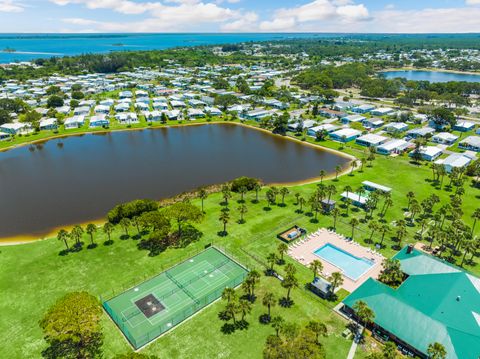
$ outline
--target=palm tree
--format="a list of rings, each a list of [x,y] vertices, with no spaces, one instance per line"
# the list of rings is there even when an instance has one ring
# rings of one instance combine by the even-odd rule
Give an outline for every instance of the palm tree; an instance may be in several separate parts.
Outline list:
[[[360,161],[361,163],[361,164],[360,172],[364,172],[363,171],[364,166],[367,161],[367,158],[363,157],[362,157]]]
[[[131,224],[131,221],[127,218],[125,217],[120,220],[119,224],[124,230],[127,237],[129,236],[128,230]]]
[[[323,270],[323,264],[320,260],[316,259],[310,263],[309,268],[312,270],[313,274],[313,281]]]
[[[410,191],[409,191],[406,196],[408,200],[408,202],[407,209],[410,210],[410,206],[412,201],[415,197],[415,196],[414,192]]]
[[[380,231],[382,235],[381,238],[380,246],[383,246],[383,243],[385,235],[390,231],[390,227],[386,224],[385,224],[380,227]]]
[[[335,207],[331,212],[332,215],[334,219],[333,227],[336,231],[336,224],[339,213],[340,215],[340,211],[339,209]]]
[[[91,223],[86,226],[86,231],[88,235],[89,233],[91,240],[91,244],[93,247],[94,243],[94,235],[97,231],[97,226],[94,224]]]
[[[277,250],[280,255],[280,260],[283,264],[284,260],[284,254],[287,253],[288,249],[288,245],[282,242],[283,243],[279,243],[278,247],[277,245]]]
[[[432,343],[428,346],[427,353],[430,359],[444,359],[447,357],[447,353],[445,347],[441,344],[437,342],[433,343]]]
[[[322,169],[321,171],[320,169],[319,176],[321,180],[320,183],[324,182],[323,181],[324,176],[325,178],[326,172],[326,171]]]
[[[223,185],[222,188],[222,196],[224,200],[224,202],[228,207],[228,201],[232,196],[230,187],[227,185]]]
[[[474,223],[473,224],[471,233],[473,237],[473,235],[475,230],[476,224],[478,219],[480,219],[480,208],[478,208],[473,212],[472,217],[474,219]]]
[[[337,165],[335,168],[336,175],[335,180],[338,180],[338,176],[340,173],[342,169],[340,165]]]
[[[279,191],[279,193],[282,197],[282,206],[286,205],[285,204],[285,196],[289,194],[289,192],[288,188],[284,187],[282,187]]]
[[[414,219],[417,213],[418,214],[421,210],[422,208],[419,203],[415,200],[413,200],[411,204],[411,210],[410,208],[411,215],[410,219],[412,223],[414,223]]]
[[[229,303],[235,301],[237,297],[234,289],[229,287],[227,287],[223,290],[222,295],[222,299],[227,301],[227,303]]]
[[[267,204],[267,208],[270,208],[271,205],[275,203],[275,195],[272,189],[268,189],[265,195],[266,196]]]
[[[229,313],[230,316],[233,320],[235,326],[236,324],[236,313],[238,313],[239,308],[239,304],[235,301],[229,301],[226,306],[225,312]]]
[[[347,218],[349,214],[349,210],[350,206],[352,203],[351,199],[347,198],[345,199],[346,213]]]
[[[370,235],[369,240],[371,243],[374,234],[379,228],[379,226],[377,222],[375,221],[371,221],[370,223],[369,221],[368,227],[371,231]]]
[[[245,223],[244,216],[248,211],[247,205],[243,204],[238,207],[238,210],[240,214],[240,219],[239,223]]]
[[[326,336],[327,334],[327,329],[326,325],[320,322],[311,320],[306,327],[308,329],[314,333],[316,337],[316,343],[319,344],[319,336]]]
[[[255,184],[253,189],[255,190],[256,196],[255,202],[258,203],[259,199],[258,201],[258,196],[259,192],[261,189],[261,185],[258,183]]]
[[[248,188],[244,186],[241,186],[238,190],[239,195],[240,193],[240,203],[244,203],[244,197],[247,192],[248,192]]]
[[[256,270],[251,270],[248,274],[245,280],[245,282],[248,282],[249,284],[250,291],[249,294],[251,300],[253,301],[255,298],[255,287],[259,281],[260,279],[260,273]]]
[[[204,211],[204,200],[207,199],[208,195],[208,192],[204,189],[200,189],[198,193],[198,197],[200,198],[201,202],[201,209],[203,213]]]
[[[349,193],[353,191],[352,187],[350,185],[346,185],[348,186],[345,186],[344,190],[346,193],[347,198],[349,194]]]
[[[106,222],[103,227],[103,232],[108,235],[107,236],[110,243],[111,239],[111,233],[112,233],[114,229],[114,225],[112,223],[108,222]]]
[[[331,284],[330,291],[332,296],[333,295],[335,294],[335,289],[342,285],[344,281],[344,279],[341,273],[339,272],[333,272],[330,277],[329,280]]]
[[[62,229],[58,232],[57,237],[57,239],[64,242],[64,243],[66,247],[67,252],[69,249],[68,243],[69,235],[67,231],[63,229]]]
[[[287,289],[286,303],[291,303],[290,297],[291,291],[291,289],[298,285],[298,279],[296,278],[294,273],[287,273],[287,274],[281,283],[282,287],[286,289]]]
[[[276,332],[276,336],[279,337],[279,334],[280,332],[283,328],[285,324],[285,320],[280,316],[275,316],[277,317],[272,318],[271,325]]]
[[[390,197],[386,198],[384,205],[382,216],[384,217],[385,216],[388,209],[393,205],[393,201]]]
[[[75,226],[74,226],[70,234],[71,237],[75,239],[76,245],[80,245],[80,241],[84,232],[83,228],[81,226],[77,225]]]
[[[306,203],[306,200],[302,197],[301,196],[298,200],[298,205],[299,203],[300,207],[299,211],[300,213],[303,212],[303,207]]]
[[[359,300],[354,303],[353,308],[354,311],[360,322],[365,326],[373,321],[375,317],[375,313],[373,311],[367,304],[367,303],[361,300]]]
[[[242,323],[245,319],[246,314],[250,313],[252,309],[252,305],[250,301],[243,299],[241,299],[238,304],[238,309],[240,313],[241,311],[242,316],[241,319]]]
[[[327,187],[328,199],[328,201],[330,204],[331,196],[336,194],[337,193],[337,189],[336,189],[335,185],[332,184]]]
[[[223,235],[225,235],[227,234],[226,227],[230,219],[230,216],[228,211],[222,211],[220,215],[219,220],[220,221],[223,223]]]
[[[357,167],[357,160],[353,160],[351,164],[351,170],[350,175],[354,175],[353,174],[354,169]]]
[[[354,236],[354,232],[355,228],[359,225],[359,220],[356,218],[352,218],[349,224],[351,225],[352,229],[352,233],[351,237],[353,240]]]
[[[274,253],[270,253],[267,257],[267,261],[270,265],[269,271],[273,273],[274,271],[274,266],[278,259],[277,255]]]
[[[301,195],[299,194],[301,193],[296,192],[298,193],[294,193],[296,194],[294,195],[296,199],[296,201],[295,205],[298,205],[299,203],[299,199]]]
[[[271,316],[271,307],[274,307],[276,304],[276,298],[274,294],[270,292],[266,292],[263,298],[262,303],[264,306],[268,308],[268,318],[272,317]]]

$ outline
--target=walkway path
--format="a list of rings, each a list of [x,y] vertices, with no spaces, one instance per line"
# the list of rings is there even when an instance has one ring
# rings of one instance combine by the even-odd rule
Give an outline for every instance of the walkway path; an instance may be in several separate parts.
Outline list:
[[[354,359],[355,354],[358,344],[358,343],[362,337],[363,331],[364,331],[364,327],[361,326],[359,330],[359,332],[355,337],[352,342],[352,344],[348,354],[347,359]]]

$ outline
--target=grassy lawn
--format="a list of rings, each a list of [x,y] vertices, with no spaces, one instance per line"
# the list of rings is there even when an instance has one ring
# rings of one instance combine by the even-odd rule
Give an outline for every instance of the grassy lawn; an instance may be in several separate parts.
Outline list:
[[[122,229],[117,228],[113,235],[114,243],[110,246],[102,245],[106,238],[101,232],[96,235],[97,247],[59,257],[64,244],[54,239],[18,246],[0,248],[0,263],[2,270],[0,274],[0,309],[2,316],[0,331],[5,345],[0,348],[0,358],[38,358],[45,345],[38,322],[46,311],[58,298],[71,291],[85,290],[97,296],[119,292],[158,273],[201,250],[209,242],[224,248],[242,263],[252,268],[259,268],[269,253],[275,251],[279,242],[275,235],[295,223],[311,231],[334,224],[332,217],[319,215],[317,224],[310,216],[296,212],[294,193],[299,193],[307,200],[317,184],[292,186],[284,207],[276,205],[266,211],[265,188],[260,195],[260,203],[253,204],[254,193],[249,193],[246,198],[247,211],[245,224],[238,224],[239,214],[237,210],[239,196],[235,195],[230,201],[231,219],[227,227],[228,236],[220,237],[217,233],[223,229],[219,219],[222,199],[219,193],[210,195],[205,202],[206,219],[197,227],[205,234],[201,240],[183,249],[170,249],[156,257],[149,257],[146,252],[138,250],[134,239],[121,240]],[[225,304],[217,302],[148,346],[143,351],[160,357],[233,358],[245,357],[260,358],[266,337],[274,332],[272,328],[259,324],[258,317],[266,311],[261,304],[262,292],[272,291],[279,297],[286,293],[277,279],[262,277],[258,290],[259,298],[247,319],[250,323],[250,329],[224,335],[220,330],[222,323],[216,316]],[[431,182],[432,173],[427,165],[414,166],[406,158],[377,157],[372,167],[365,166],[362,173],[357,169],[353,174],[324,182],[337,187],[336,201],[347,184],[356,190],[364,180],[369,180],[392,188],[393,207],[386,213],[385,223],[402,218],[407,202],[406,193],[412,190],[420,201],[433,193],[437,194],[443,203],[448,202],[450,191],[437,189]],[[287,309],[276,306],[272,313],[282,315],[285,319],[303,324],[315,318],[327,324],[331,336],[323,340],[328,358],[345,358],[351,343],[340,336],[347,323],[330,309],[336,304],[318,298],[302,287],[313,278],[310,270],[286,257],[297,267],[300,287],[293,291],[294,307]],[[105,314],[103,321],[105,358],[110,358],[114,354],[128,351],[129,347],[117,328]],[[472,224],[471,214],[478,205],[480,191],[465,183],[463,218],[467,224]],[[364,218],[364,213],[351,207],[348,218],[343,212],[337,224],[337,231],[346,235],[352,234],[349,222],[352,217]],[[384,240],[383,255],[392,256],[397,250],[391,232]],[[356,231],[355,240],[363,243],[369,233],[365,224],[361,224]],[[343,151],[361,158],[364,149],[347,145]],[[402,245],[414,242],[413,235],[419,227],[408,228],[408,234]],[[328,141],[320,144],[338,150],[340,144]],[[480,265],[465,267],[476,275],[480,274]],[[358,358],[366,357],[361,347]],[[379,241],[378,233],[373,241]],[[84,241],[89,243],[86,235]]]

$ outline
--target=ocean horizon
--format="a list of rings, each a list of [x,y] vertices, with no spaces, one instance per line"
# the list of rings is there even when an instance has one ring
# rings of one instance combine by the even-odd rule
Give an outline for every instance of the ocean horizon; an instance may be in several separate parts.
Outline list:
[[[4,33],[0,34],[0,63],[30,61],[41,58],[69,56],[84,54],[95,54],[116,51],[157,50],[180,47],[223,44],[232,44],[246,42],[279,40],[291,38],[331,37],[339,34],[313,33],[94,33],[90,34],[84,33]]]

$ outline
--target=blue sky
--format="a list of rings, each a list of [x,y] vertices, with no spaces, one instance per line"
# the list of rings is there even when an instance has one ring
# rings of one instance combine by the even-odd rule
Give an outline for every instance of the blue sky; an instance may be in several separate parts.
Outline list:
[[[480,0],[295,0],[0,0],[0,32],[186,32],[364,32],[417,33],[442,32],[446,33],[461,32],[480,32]]]

